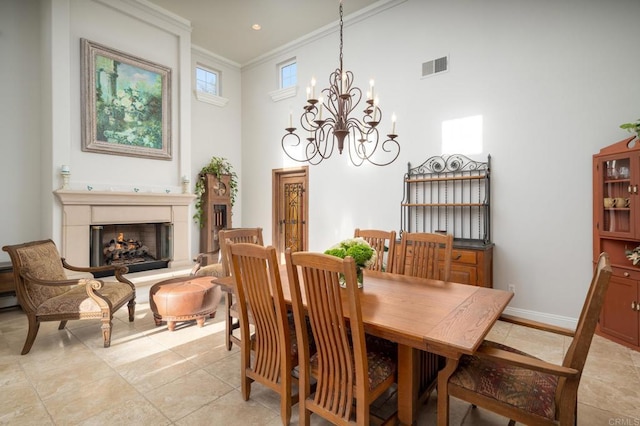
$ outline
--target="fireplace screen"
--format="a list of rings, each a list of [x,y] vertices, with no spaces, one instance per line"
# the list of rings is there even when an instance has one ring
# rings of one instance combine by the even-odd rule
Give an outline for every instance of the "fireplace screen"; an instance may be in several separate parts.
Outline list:
[[[91,266],[116,265],[123,265],[128,267],[130,272],[136,272],[153,269],[166,268],[172,257],[172,223],[154,223],[152,224],[122,224],[91,226],[91,234],[90,254]]]

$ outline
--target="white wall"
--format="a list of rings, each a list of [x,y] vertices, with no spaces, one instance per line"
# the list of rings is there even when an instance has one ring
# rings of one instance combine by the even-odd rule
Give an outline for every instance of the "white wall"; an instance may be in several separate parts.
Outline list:
[[[495,244],[494,287],[506,289],[508,284],[516,284],[516,295],[510,306],[513,312],[569,326],[578,315],[592,271],[591,157],[602,147],[629,136],[618,125],[638,118],[640,56],[633,53],[637,50],[637,18],[640,14],[639,1],[566,0],[562,2],[495,2],[410,0],[363,21],[344,27],[344,67],[354,72],[357,85],[366,90],[369,78],[374,77],[385,119],[395,112],[398,117],[397,130],[402,147],[399,159],[388,167],[349,167],[343,154],[310,169],[310,250],[320,251],[351,234],[356,226],[399,230],[402,178],[408,161],[415,165],[434,155],[440,155],[441,125],[446,120],[480,114],[484,118],[484,152],[477,159],[492,155],[492,231]],[[284,159],[280,145],[290,109],[300,114],[308,81],[315,75],[320,88],[327,86],[329,75],[338,65],[338,32],[243,68],[243,177],[254,184],[243,192],[243,221],[263,225],[267,239],[271,234],[270,169],[295,165]],[[273,103],[266,93],[275,89],[274,71],[276,64],[293,55],[298,59],[300,89],[297,97]],[[450,72],[421,80],[421,62],[450,54]]]
[[[243,187],[242,170],[241,145],[241,84],[240,65],[220,57],[201,48],[195,47],[192,51],[192,70],[199,64],[219,72],[220,78],[220,96],[227,101],[223,107],[197,100],[193,94],[196,88],[194,79],[191,89],[192,97],[192,159],[190,180],[192,193],[194,189],[197,175],[204,166],[208,164],[213,156],[225,158],[228,160],[239,177],[239,186]],[[242,226],[241,213],[242,203],[241,196],[238,196],[233,207],[232,226],[237,227]],[[200,228],[194,221],[192,227],[192,253],[198,253]],[[240,188],[239,194],[243,193],[244,188]]]
[[[3,58],[0,62],[0,84],[2,101],[0,103],[0,128],[2,132],[0,139],[0,180],[4,189],[1,190],[3,205],[0,215],[0,246],[39,238],[41,226],[40,217],[41,208],[40,193],[41,163],[39,118],[40,114],[40,74],[41,70],[40,41],[41,34],[39,4],[37,0],[0,2],[0,48]],[[8,253],[0,252],[0,261],[9,261]]]

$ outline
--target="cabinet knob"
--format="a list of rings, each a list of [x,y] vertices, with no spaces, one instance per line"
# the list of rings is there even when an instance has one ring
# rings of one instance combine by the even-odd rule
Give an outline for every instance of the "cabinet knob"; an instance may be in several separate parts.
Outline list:
[[[631,308],[632,310],[636,310],[636,303],[634,300],[631,304]]]
[[[636,194],[638,193],[638,187],[639,186],[635,185],[633,187],[633,193]]]
[[[630,275],[630,273],[629,272],[625,272],[622,274],[626,277],[629,277]]]

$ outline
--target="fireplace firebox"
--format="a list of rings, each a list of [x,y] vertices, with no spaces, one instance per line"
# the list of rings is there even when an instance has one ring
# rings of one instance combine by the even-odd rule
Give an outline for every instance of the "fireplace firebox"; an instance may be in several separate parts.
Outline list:
[[[155,269],[167,268],[172,256],[173,227],[171,223],[136,223],[130,224],[92,225],[90,231],[90,266],[114,265],[118,266],[123,265],[128,267],[130,272],[137,272]],[[101,277],[114,275],[108,272],[95,275]]]

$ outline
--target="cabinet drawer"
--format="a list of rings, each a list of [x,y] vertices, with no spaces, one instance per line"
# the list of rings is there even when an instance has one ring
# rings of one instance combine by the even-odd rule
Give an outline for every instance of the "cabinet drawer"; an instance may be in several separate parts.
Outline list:
[[[469,250],[453,249],[452,252],[452,259],[451,259],[453,263],[461,263],[473,265],[477,265],[477,252]],[[443,252],[439,252],[439,260],[443,262]]]
[[[477,262],[477,251],[458,250],[454,249],[452,252],[452,261],[456,263],[462,263],[475,265]]]
[[[631,270],[622,268],[612,267],[612,275],[618,277],[626,278],[634,280],[640,280],[640,271]]]

